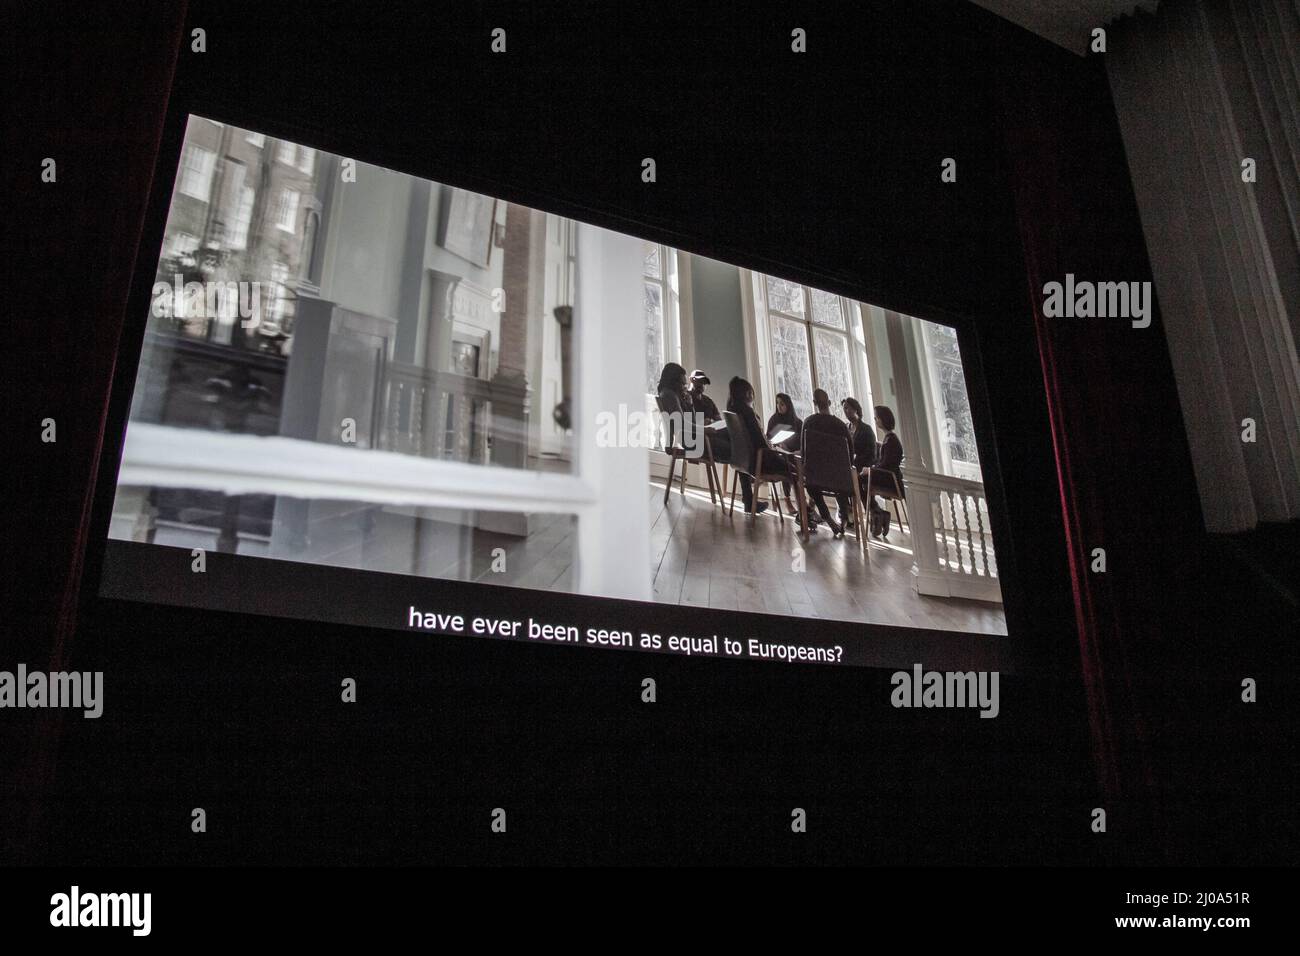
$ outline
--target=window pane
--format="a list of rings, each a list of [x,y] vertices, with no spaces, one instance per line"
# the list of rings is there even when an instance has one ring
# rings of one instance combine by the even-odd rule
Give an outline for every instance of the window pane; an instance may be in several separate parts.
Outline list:
[[[942,361],[938,365],[940,378],[939,387],[941,400],[944,406],[942,410],[944,433],[952,460],[977,465],[979,461],[967,391],[961,365]]]
[[[819,324],[842,330],[846,329],[841,303],[839,296],[819,290],[811,289],[813,321]]]
[[[798,284],[782,279],[767,276],[768,307],[770,311],[783,312],[794,315],[802,316],[804,312],[802,289]]]
[[[289,232],[294,232],[296,227],[299,196],[298,191],[286,189],[282,192],[276,215],[276,224],[279,229]]]
[[[647,391],[654,394],[657,390],[657,384],[664,363],[663,356],[663,307],[661,286],[657,282],[647,281],[644,284],[644,306],[646,330],[646,369]]]
[[[925,339],[933,360],[937,376],[937,388],[940,407],[935,409],[936,425],[953,461],[975,465],[979,462],[969,401],[955,328],[934,323],[924,322]]]
[[[209,198],[214,169],[215,155],[213,151],[192,145],[185,153],[184,163],[178,191],[188,196],[207,203]]]
[[[645,246],[646,250],[645,257],[644,274],[650,278],[661,278],[660,252],[659,244],[646,242]]]
[[[806,329],[803,324],[775,317],[772,323],[774,374],[777,391],[790,395],[799,417],[807,417],[812,411],[812,386]],[[772,409],[761,410],[761,417],[769,414]],[[767,398],[774,408],[775,395]]]
[[[836,406],[844,397],[855,397],[866,406],[863,397],[855,395],[850,364],[850,358],[847,337],[815,328],[814,333],[815,356],[819,387],[826,391],[831,399],[832,405]]]

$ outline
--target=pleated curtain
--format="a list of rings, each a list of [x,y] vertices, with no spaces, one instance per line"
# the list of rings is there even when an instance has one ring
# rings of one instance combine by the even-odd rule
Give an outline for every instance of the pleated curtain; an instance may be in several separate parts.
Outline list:
[[[1300,0],[1165,0],[1154,15],[1140,13],[1111,25],[1105,62],[1147,244],[1208,531],[1233,532],[1300,517],[1300,295]]]

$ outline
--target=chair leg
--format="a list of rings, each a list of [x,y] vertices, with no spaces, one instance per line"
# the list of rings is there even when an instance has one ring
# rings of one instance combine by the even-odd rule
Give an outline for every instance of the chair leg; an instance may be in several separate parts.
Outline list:
[[[784,517],[780,501],[779,490],[776,482],[769,482],[770,493],[771,497],[776,504],[776,509],[778,513],[779,520],[783,525]]]
[[[864,534],[864,523],[860,483],[856,470],[851,470],[852,500],[852,510],[855,526],[855,533],[860,549],[869,557],[869,550],[867,540]]]
[[[710,460],[704,463],[705,470],[710,492],[711,504],[716,505],[718,500],[715,494],[715,489],[720,496],[723,493],[718,485],[718,478],[715,466],[713,462]]]
[[[731,493],[730,498],[730,504],[728,510],[728,516],[730,516],[734,511],[738,473],[732,473]]]
[[[668,504],[669,498],[673,484],[674,475],[676,463],[676,458],[670,456],[670,466],[667,478],[664,500],[664,506]]]
[[[686,481],[689,462],[685,459],[683,459],[680,477],[680,489],[681,495],[684,499],[686,495]]]
[[[901,505],[903,519],[905,519],[907,524],[908,534],[911,535],[910,520],[910,516],[905,501],[899,499],[897,503]],[[900,519],[900,531],[902,526],[902,522]]]
[[[893,499],[893,510],[895,519],[899,525],[900,533],[903,526],[903,523],[899,508],[899,504],[898,499]]]

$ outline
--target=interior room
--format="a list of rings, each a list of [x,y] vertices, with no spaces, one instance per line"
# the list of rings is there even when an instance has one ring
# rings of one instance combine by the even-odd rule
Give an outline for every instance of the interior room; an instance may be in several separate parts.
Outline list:
[[[165,232],[110,533],[124,540],[366,570],[814,618],[1005,634],[996,554],[956,330],[754,271],[196,116],[190,117]],[[598,435],[592,424],[612,409],[642,409],[652,422],[663,368],[694,369],[700,397],[709,372],[722,405],[733,376],[753,383],[753,406],[766,418],[780,395],[794,427],[813,414],[816,389],[833,395],[836,423],[855,401],[867,451],[852,450],[858,493],[832,495],[841,513],[818,532],[795,432],[763,435],[787,446],[791,480],[761,488],[755,514],[736,508],[736,484],[748,482],[752,463],[731,460],[716,430],[708,458],[673,455],[678,441],[661,428],[650,443]],[[894,534],[869,535],[864,514],[885,502],[864,490],[880,446],[870,420],[881,407],[894,418],[901,466],[886,490]],[[417,469],[420,494],[401,493],[394,469]],[[631,541],[645,542],[648,566],[619,561]],[[640,491],[621,478],[630,466],[647,476]],[[311,457],[314,493],[295,475]]]

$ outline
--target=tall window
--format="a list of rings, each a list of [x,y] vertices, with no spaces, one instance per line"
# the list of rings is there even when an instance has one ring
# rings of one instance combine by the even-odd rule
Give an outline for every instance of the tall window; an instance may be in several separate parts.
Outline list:
[[[766,275],[760,284],[765,297],[775,391],[790,395],[799,416],[806,417],[813,412],[812,393],[817,387],[827,391],[834,408],[845,397],[856,397],[865,405],[870,404],[869,388],[865,378],[865,355],[858,356],[863,349],[860,336],[852,335],[851,325],[859,321],[851,304],[841,296]]]
[[[271,285],[269,317],[270,321],[265,324],[271,333],[280,331],[288,314],[289,298],[290,294],[288,289],[289,269],[283,262],[276,261],[271,263],[270,271]]]
[[[204,202],[209,200],[215,165],[215,153],[211,150],[192,145],[184,154],[183,163],[179,187],[181,193]]]
[[[662,245],[646,242],[643,271],[645,325],[646,329],[646,367],[647,393],[657,393],[657,385],[663,366],[669,362],[681,362],[679,285],[676,250]]]
[[[243,187],[241,191],[238,205],[229,232],[228,247],[233,250],[242,250],[246,248],[248,235],[255,196],[255,190],[251,187]]]
[[[289,232],[294,232],[296,228],[297,215],[300,195],[295,189],[284,189],[281,193],[275,216],[275,222],[279,229]]]
[[[958,344],[956,330],[948,326],[921,320],[929,369],[929,405],[936,430],[945,472],[964,479],[982,480],[970,406]]]

